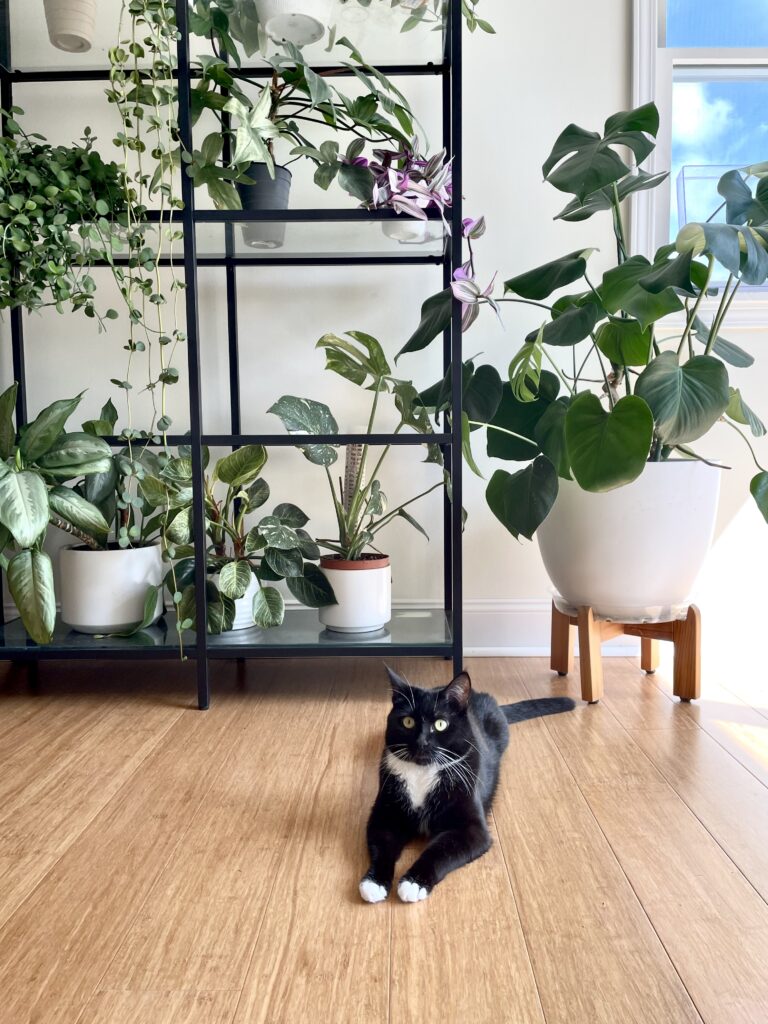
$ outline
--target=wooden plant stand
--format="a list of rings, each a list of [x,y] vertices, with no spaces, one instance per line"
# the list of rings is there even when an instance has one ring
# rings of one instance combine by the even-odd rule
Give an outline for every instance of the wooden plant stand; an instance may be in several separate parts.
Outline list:
[[[551,632],[551,668],[563,677],[573,671],[575,634],[578,629],[580,656],[580,672],[582,700],[595,704],[603,695],[603,674],[600,644],[618,635],[637,636],[641,638],[641,668],[648,674],[653,674],[659,663],[659,640],[665,640],[674,642],[673,694],[683,701],[700,698],[701,682],[701,616],[698,608],[691,604],[685,619],[654,623],[626,624],[596,619],[591,607],[581,607],[574,616],[560,611],[553,602]]]

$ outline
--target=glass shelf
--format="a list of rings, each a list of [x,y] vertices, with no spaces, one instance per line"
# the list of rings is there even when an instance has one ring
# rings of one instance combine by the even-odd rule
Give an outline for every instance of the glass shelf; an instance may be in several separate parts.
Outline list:
[[[208,657],[219,659],[266,656],[289,652],[333,655],[342,651],[373,655],[407,651],[424,654],[449,652],[451,648],[451,630],[446,612],[439,609],[402,608],[394,610],[391,622],[383,630],[365,634],[344,634],[328,631],[320,625],[316,609],[288,608],[283,626],[267,630],[255,628],[208,637]],[[40,646],[29,639],[19,618],[0,626],[0,659],[53,659],[64,657],[69,659],[138,658],[178,658],[180,654],[174,614],[168,613],[157,624],[130,637],[96,636],[75,632],[58,620],[51,645]],[[194,632],[184,633],[184,654],[189,657],[195,657]]]
[[[355,263],[369,261],[384,263],[414,263],[439,264],[443,258],[447,238],[442,221],[421,222],[411,218],[372,220],[356,219],[356,214],[365,215],[366,211],[351,209],[349,220],[321,221],[305,221],[299,220],[239,223],[232,224],[231,255],[238,264],[283,263],[302,261],[322,263]],[[227,225],[220,223],[198,223],[196,229],[198,262],[203,265],[223,262],[227,255]],[[157,228],[148,230],[148,243],[167,256],[170,243],[164,238],[160,247]],[[174,241],[174,260],[180,268],[183,263],[183,239]],[[392,236],[393,232],[420,236],[421,240],[403,242]],[[174,231],[182,231],[181,214],[173,221]],[[119,263],[121,253],[116,254]]]
[[[94,636],[74,631],[57,619],[52,642],[46,646],[37,645],[28,636],[19,618],[0,626],[0,658],[79,658],[134,657],[138,658],[179,657],[179,645],[174,616],[168,613],[157,624],[130,637]],[[184,654],[194,656],[194,633],[184,633]]]
[[[442,62],[444,32],[441,24],[425,23],[406,33],[401,32],[402,24],[411,12],[404,7],[390,8],[390,0],[373,0],[367,8],[355,0],[333,0],[327,26],[335,26],[337,39],[348,37],[369,63],[380,67],[406,65],[422,67]],[[31,14],[28,0],[8,0],[10,7],[11,51],[13,69],[23,72],[66,72],[101,71],[109,68],[108,51],[118,43],[118,27],[121,5],[120,0],[99,0],[92,48],[84,53],[69,53],[56,48],[50,43],[41,2]],[[315,67],[335,66],[349,59],[349,50],[336,44],[330,53],[326,52],[328,32],[321,40],[302,49],[305,56]],[[211,52],[206,40],[191,37],[192,58]],[[249,58],[249,65],[259,66],[257,59]],[[315,0],[307,0],[310,10]]]
[[[326,653],[332,655],[342,651],[373,655],[408,650],[414,653],[439,653],[451,651],[451,631],[447,615],[442,609],[400,608],[393,610],[392,620],[385,628],[374,633],[358,634],[345,634],[326,630],[319,622],[317,610],[303,608],[291,608],[286,611],[285,621],[281,627],[269,630],[255,628],[208,637],[208,653],[210,658],[269,656],[281,652],[310,652],[319,656]]]

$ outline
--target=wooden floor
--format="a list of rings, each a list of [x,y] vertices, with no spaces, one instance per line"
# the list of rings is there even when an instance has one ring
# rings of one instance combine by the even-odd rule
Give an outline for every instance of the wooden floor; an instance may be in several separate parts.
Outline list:
[[[0,1021],[4,1024],[492,1024],[767,1024],[768,1010],[768,692],[757,675],[705,685],[705,699],[691,706],[673,703],[666,673],[645,679],[628,659],[606,661],[606,699],[567,715],[518,725],[513,732],[492,824],[495,842],[489,855],[446,880],[423,905],[364,905],[356,891],[365,863],[362,829],[374,791],[387,694],[381,665],[365,661],[250,664],[239,679],[236,665],[220,665],[211,712],[191,710],[191,678],[181,665],[111,667],[43,664],[39,692],[30,695],[21,671],[0,680]],[[469,665],[476,684],[504,701],[576,690],[576,682],[553,678],[544,660],[477,659]],[[400,662],[412,679],[431,685],[447,677],[446,662]]]

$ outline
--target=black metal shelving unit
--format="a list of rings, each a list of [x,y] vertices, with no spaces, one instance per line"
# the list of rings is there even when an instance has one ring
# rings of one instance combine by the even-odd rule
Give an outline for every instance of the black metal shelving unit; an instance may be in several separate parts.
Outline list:
[[[442,609],[396,608],[388,632],[355,638],[322,630],[313,611],[289,608],[283,627],[265,631],[248,630],[215,636],[206,635],[205,571],[196,572],[197,630],[186,637],[185,654],[196,667],[198,707],[210,706],[209,664],[213,660],[289,656],[441,656],[452,661],[457,673],[463,664],[462,607],[462,450],[460,417],[447,418],[441,434],[309,435],[248,434],[242,431],[237,303],[238,268],[245,266],[370,266],[433,265],[442,267],[443,288],[448,286],[461,263],[462,212],[461,109],[462,71],[462,17],[460,0],[450,1],[441,63],[379,65],[388,76],[433,75],[441,87],[443,145],[453,160],[453,200],[450,237],[446,238],[442,254],[421,254],[408,251],[378,254],[356,252],[289,255],[236,253],[234,230],[237,224],[260,221],[362,223],[396,219],[394,212],[351,209],[300,209],[263,213],[197,210],[191,178],[182,175],[183,230],[190,434],[168,438],[170,444],[191,444],[193,467],[194,541],[199,567],[205,566],[205,531],[202,446],[234,448],[248,443],[283,448],[308,443],[404,445],[440,444],[452,483],[451,500],[445,496],[443,520],[444,605]],[[0,657],[37,664],[40,659],[178,658],[178,640],[172,613],[168,613],[158,625],[131,638],[96,638],[73,632],[59,624],[51,644],[42,648],[29,639],[18,620],[0,626]],[[198,300],[198,268],[217,267],[225,269],[227,308],[227,353],[229,364],[230,433],[205,433],[203,417]],[[10,44],[10,0],[0,0],[0,105],[7,110],[13,103],[14,84],[107,80],[107,69],[24,70],[13,67]],[[191,151],[190,87],[196,73],[191,64],[186,3],[177,3],[178,43],[179,129],[182,145]],[[19,383],[16,414],[19,425],[27,422],[27,405],[23,316],[17,308],[10,317],[14,377]],[[442,353],[443,372],[461,365],[461,305],[455,301],[451,327],[444,333]],[[223,224],[224,252],[213,255],[197,253],[197,227],[202,224]],[[462,408],[462,373],[452,373],[452,409]],[[246,69],[249,76],[269,76],[268,68]]]

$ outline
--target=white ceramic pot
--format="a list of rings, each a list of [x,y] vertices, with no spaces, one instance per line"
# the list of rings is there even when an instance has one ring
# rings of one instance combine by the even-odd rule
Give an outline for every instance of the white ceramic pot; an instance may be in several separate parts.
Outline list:
[[[49,38],[52,45],[61,50],[74,53],[82,53],[90,50],[93,41],[96,12],[96,0],[44,0],[44,6]]]
[[[358,561],[349,561],[333,556],[322,556],[320,568],[333,588],[338,604],[323,607],[319,609],[320,622],[329,630],[345,633],[364,633],[379,630],[391,620],[391,571],[389,556],[366,557]]]
[[[234,600],[235,608],[235,616],[231,631],[235,631],[252,628],[254,627],[253,603],[255,595],[259,588],[258,580],[252,575],[249,585],[244,595],[240,598]]]
[[[712,541],[718,502],[721,470],[697,460],[673,460],[648,464],[640,477],[629,485],[599,494],[583,491],[575,482],[561,480],[558,496],[549,515],[536,533],[547,573],[561,597],[570,607],[591,606],[597,614],[622,622],[664,620],[682,613]]]
[[[290,42],[299,47],[316,42],[322,38],[331,16],[332,0],[255,0],[260,21],[270,38],[277,42]]]
[[[403,244],[423,244],[440,239],[444,233],[442,223],[438,222],[423,221],[412,217],[403,216],[395,220],[382,222],[382,231],[386,236]]]
[[[148,587],[162,584],[164,573],[161,550],[158,544],[145,547],[96,551],[79,546],[70,546],[62,549],[59,556],[61,609],[62,622],[82,633],[108,633],[128,629],[142,621]],[[154,622],[163,611],[162,591],[158,591]]]

